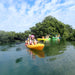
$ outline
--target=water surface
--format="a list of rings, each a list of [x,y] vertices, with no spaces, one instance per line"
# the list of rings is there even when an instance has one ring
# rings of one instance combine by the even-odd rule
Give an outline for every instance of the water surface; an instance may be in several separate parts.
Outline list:
[[[48,42],[46,43],[43,51],[31,50],[25,47],[24,43],[19,44],[15,44],[1,45],[0,48],[0,75],[75,75],[75,42],[62,42],[58,41],[54,40],[56,41]]]

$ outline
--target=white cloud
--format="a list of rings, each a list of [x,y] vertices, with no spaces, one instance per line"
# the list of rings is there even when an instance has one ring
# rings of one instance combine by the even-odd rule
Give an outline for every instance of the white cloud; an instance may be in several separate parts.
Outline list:
[[[9,5],[8,7],[4,6],[4,3],[7,1],[8,1],[8,0],[5,1],[6,0],[4,0],[0,2],[0,30],[11,31],[22,32],[26,30],[35,25],[35,23],[39,22],[43,20],[45,16],[51,15],[55,17],[59,20],[67,24],[69,24],[73,26],[75,28],[74,24],[75,24],[74,18],[75,20],[75,13],[74,15],[75,9],[75,4],[74,0],[65,0],[65,2],[60,4],[60,1],[62,0],[52,0],[51,2],[47,0],[36,0],[34,5],[31,7],[30,8],[30,4],[26,3],[28,2],[23,1],[20,3],[17,2],[13,3],[13,0],[9,0],[9,1]],[[18,8],[15,7],[17,6]]]
[[[72,6],[68,9],[71,10],[75,10],[75,4],[74,6]]]

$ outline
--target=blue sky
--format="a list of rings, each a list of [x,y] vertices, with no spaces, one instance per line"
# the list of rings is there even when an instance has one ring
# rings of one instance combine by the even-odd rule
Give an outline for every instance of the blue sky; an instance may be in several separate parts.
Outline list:
[[[8,31],[23,32],[33,26],[37,23],[42,21],[46,16],[51,15],[55,17],[59,20],[66,24],[70,24],[74,29],[75,27],[75,0],[0,0],[0,30]]]

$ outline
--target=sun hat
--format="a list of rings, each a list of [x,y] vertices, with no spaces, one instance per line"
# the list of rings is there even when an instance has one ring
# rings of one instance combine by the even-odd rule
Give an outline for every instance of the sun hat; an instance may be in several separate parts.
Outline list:
[[[36,36],[32,35],[31,34],[31,38]]]

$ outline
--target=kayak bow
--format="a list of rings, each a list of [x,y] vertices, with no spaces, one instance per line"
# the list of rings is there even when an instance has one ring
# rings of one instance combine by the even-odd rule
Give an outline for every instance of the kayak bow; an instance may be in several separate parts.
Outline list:
[[[35,45],[27,45],[27,48],[38,50],[43,50],[44,46],[44,44],[37,44]]]

